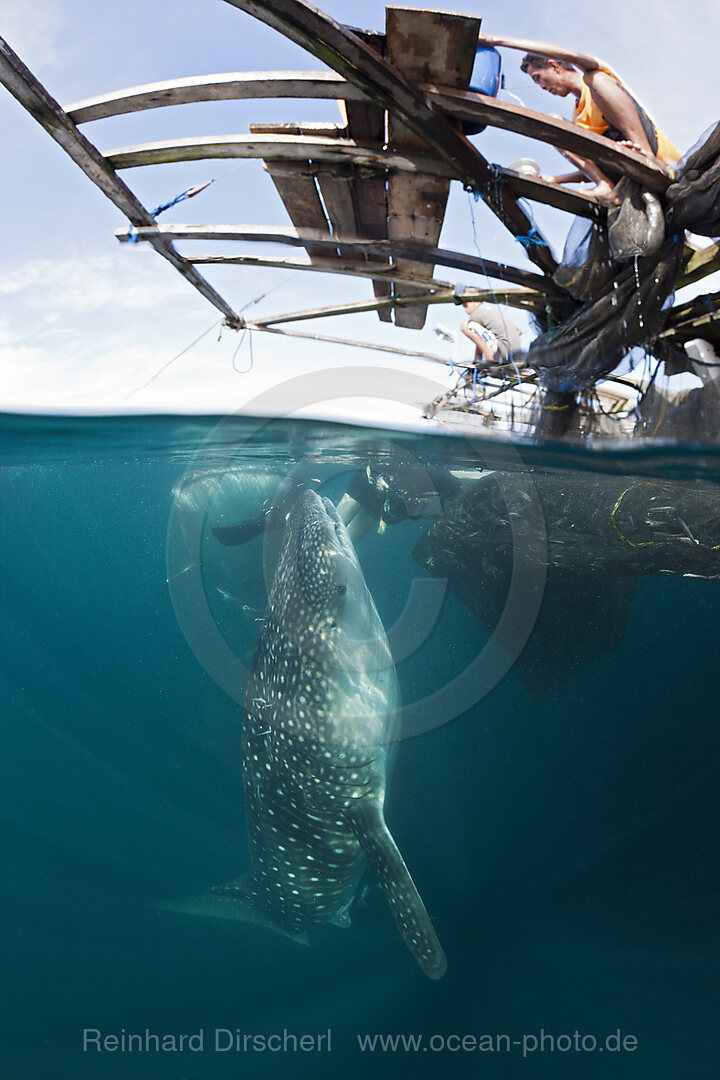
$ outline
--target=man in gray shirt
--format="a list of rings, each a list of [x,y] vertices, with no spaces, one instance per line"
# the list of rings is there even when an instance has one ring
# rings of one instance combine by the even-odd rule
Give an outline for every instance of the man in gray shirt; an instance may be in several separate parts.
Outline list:
[[[523,352],[519,329],[496,305],[478,301],[465,303],[463,307],[470,317],[461,324],[460,330],[472,341],[476,348],[475,361],[495,364],[505,364],[518,359]]]

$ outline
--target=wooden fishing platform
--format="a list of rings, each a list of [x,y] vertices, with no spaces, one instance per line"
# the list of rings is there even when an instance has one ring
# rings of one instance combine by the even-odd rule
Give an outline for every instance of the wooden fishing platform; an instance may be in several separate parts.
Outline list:
[[[164,81],[100,96],[62,108],[0,38],[0,79],[126,217],[130,227],[116,231],[118,240],[148,243],[168,261],[236,328],[270,329],[273,325],[361,311],[376,311],[380,319],[407,328],[422,328],[429,305],[490,297],[540,315],[567,310],[567,297],[551,277],[556,267],[550,248],[521,200],[546,204],[566,213],[597,219],[606,212],[590,195],[489,163],[461,131],[463,121],[510,131],[580,154],[661,194],[669,182],[665,173],[641,155],[559,119],[473,91],[469,86],[482,20],[445,11],[388,6],[384,31],[362,31],[344,26],[301,0],[224,0],[296,42],[333,70],[229,73]],[[286,209],[291,225],[279,228],[252,224],[160,225],[120,176],[124,169],[182,161],[243,158],[262,161]],[[341,105],[339,123],[250,123],[248,133],[144,143],[101,153],[79,128],[104,118],[191,103],[264,98],[332,99]],[[199,268],[210,265],[277,267],[369,279],[374,294],[366,299],[246,322],[205,278]],[[479,195],[521,245],[535,269],[495,262],[471,253],[444,250],[438,246],[452,181]],[[720,267],[717,245],[712,251],[687,249],[685,280],[697,280]],[[181,254],[175,245],[192,242],[243,244],[240,254]],[[247,243],[302,247],[306,258],[245,254]],[[434,277],[437,266],[477,276],[479,283],[468,287]],[[692,330],[694,312],[686,306],[678,316],[678,333]],[[508,38],[502,44],[524,50],[534,43]],[[488,277],[514,286],[490,288]]]

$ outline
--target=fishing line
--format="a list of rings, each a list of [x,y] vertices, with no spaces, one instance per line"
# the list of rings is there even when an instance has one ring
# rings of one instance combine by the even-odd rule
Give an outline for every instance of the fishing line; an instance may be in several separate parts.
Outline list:
[[[239,309],[238,314],[240,314],[252,306],[258,303],[280,287],[288,284],[294,278],[298,276],[303,271],[297,271],[288,278],[279,281],[267,291],[252,299]]]
[[[156,379],[172,364],[196,345],[220,323],[224,320],[216,320],[192,342],[160,367],[145,383],[131,391],[123,400],[126,401],[136,393],[144,389],[152,383]]]

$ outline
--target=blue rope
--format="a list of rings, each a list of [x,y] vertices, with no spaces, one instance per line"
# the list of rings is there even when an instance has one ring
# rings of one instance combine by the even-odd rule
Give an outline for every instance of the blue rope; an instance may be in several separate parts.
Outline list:
[[[170,201],[155,208],[151,213],[151,217],[156,217],[163,212],[177,204],[198,194],[215,181],[213,179],[203,183],[194,185],[182,192]]]
[[[526,250],[533,246],[549,248],[549,244],[545,240],[539,233],[535,224],[533,224],[530,230],[526,235],[514,237]]]

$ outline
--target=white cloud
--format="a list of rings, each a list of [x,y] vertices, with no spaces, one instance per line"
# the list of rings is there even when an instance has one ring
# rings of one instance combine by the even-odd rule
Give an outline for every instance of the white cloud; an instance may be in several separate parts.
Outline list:
[[[12,6],[4,4],[2,34],[14,50],[35,67],[47,66],[55,67],[60,65],[61,57],[58,41],[59,33],[64,20],[63,4],[58,0],[35,0],[31,3],[24,3],[19,0],[14,0]]]
[[[124,253],[83,258],[73,257],[58,259],[36,258],[8,266],[0,280],[0,295],[10,295],[32,307],[46,309],[50,297],[55,315],[59,313],[85,314],[107,308],[113,312],[132,310],[144,312],[177,298],[187,287],[169,269],[155,259],[152,264],[141,259],[123,259]]]

